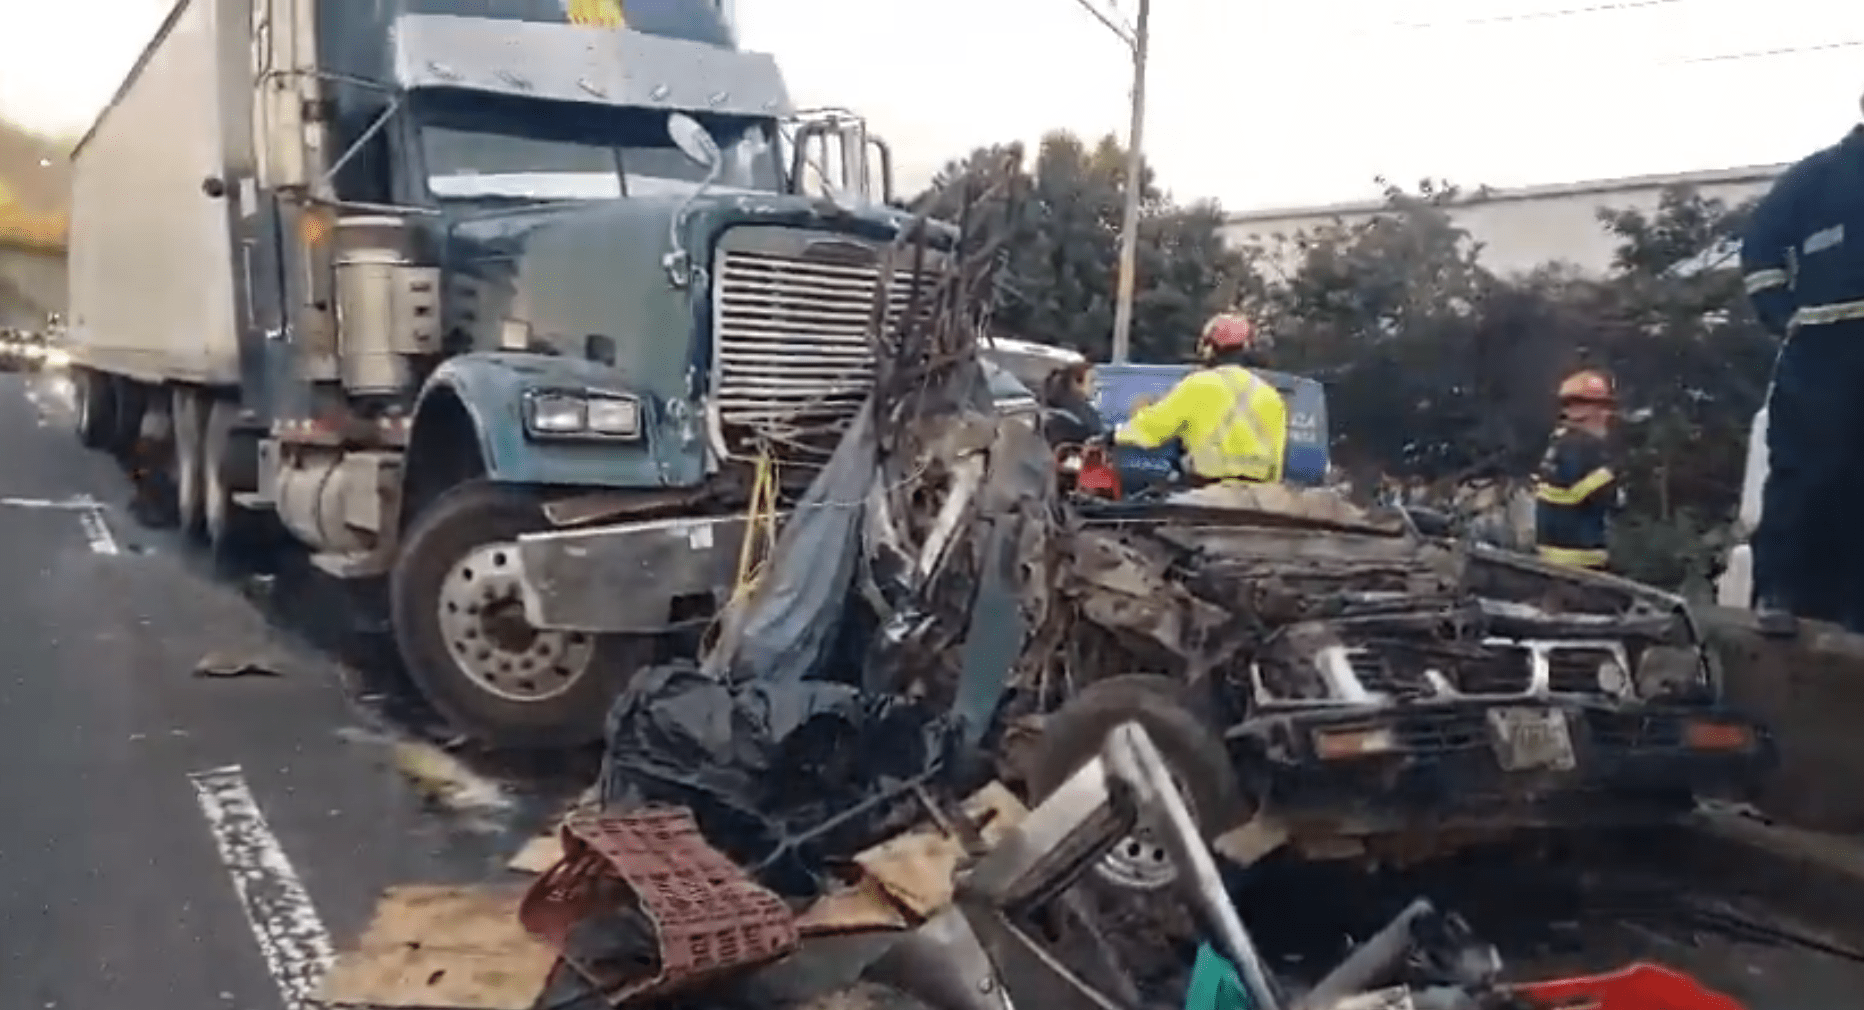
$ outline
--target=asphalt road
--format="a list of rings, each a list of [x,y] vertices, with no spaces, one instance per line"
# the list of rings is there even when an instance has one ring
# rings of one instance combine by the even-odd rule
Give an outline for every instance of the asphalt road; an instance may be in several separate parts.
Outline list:
[[[127,513],[128,484],[112,460],[80,449],[71,431],[69,387],[59,376],[0,375],[0,881],[0,1009],[304,1010],[324,964],[359,935],[384,887],[492,877],[542,814],[547,802],[521,803],[490,832],[434,809],[394,764],[385,741],[397,731],[357,697],[368,689],[356,674],[298,636],[306,627],[341,628],[334,601],[296,584],[276,589],[270,608],[257,606],[236,583],[208,574],[172,532],[144,528]],[[1595,970],[1644,956],[1675,965],[1743,998],[1753,1010],[1843,1005],[1864,989],[1864,968],[1802,951],[1763,949],[1685,930],[1611,929],[1612,939],[1575,923],[1577,955],[1542,950],[1547,930],[1502,946],[1525,972]],[[196,668],[211,654],[217,667],[251,661],[268,674],[204,677]],[[263,616],[270,609],[296,615],[282,627]]]
[[[110,459],[79,449],[69,423],[69,392],[56,377],[4,375],[0,377],[0,842],[0,1007],[19,1010],[137,1006],[143,1010],[296,1010],[326,958],[360,932],[385,885],[483,878],[508,855],[510,839],[474,833],[431,811],[391,761],[369,712],[352,703],[336,664],[268,624],[237,587],[203,574],[172,533],[146,530],[126,515],[127,484]],[[208,654],[258,661],[277,675],[201,677],[196,665]]]

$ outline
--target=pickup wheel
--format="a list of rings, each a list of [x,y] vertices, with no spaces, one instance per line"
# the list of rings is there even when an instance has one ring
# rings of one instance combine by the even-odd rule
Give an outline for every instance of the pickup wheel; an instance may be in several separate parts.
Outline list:
[[[398,647],[411,677],[439,713],[463,731],[490,745],[514,748],[574,747],[600,739],[609,706],[630,675],[652,659],[653,639],[536,629],[525,620],[514,548],[517,537],[549,528],[536,496],[521,488],[476,480],[449,489],[417,516],[403,541],[390,581],[391,611]]]
[[[1039,802],[1055,792],[1072,775],[1098,755],[1111,730],[1128,721],[1142,724],[1159,750],[1207,841],[1248,818],[1255,811],[1243,792],[1222,736],[1189,702],[1184,686],[1170,677],[1148,674],[1127,674],[1096,681],[1069,700],[1045,721],[1027,773],[1032,801]],[[1143,824],[1115,846],[1094,869],[1101,879],[1121,890],[1148,891],[1171,885],[1177,872],[1150,826]]]
[[[116,399],[109,376],[88,368],[74,368],[71,373],[74,386],[75,412],[74,427],[81,444],[88,449],[106,449],[117,429],[115,414]]]

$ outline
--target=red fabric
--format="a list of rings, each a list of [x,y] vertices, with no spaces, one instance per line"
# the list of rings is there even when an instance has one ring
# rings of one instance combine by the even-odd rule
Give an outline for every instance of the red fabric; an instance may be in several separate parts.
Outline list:
[[[1120,482],[1116,471],[1108,465],[1105,452],[1091,449],[1083,453],[1082,466],[1076,478],[1076,486],[1079,491],[1117,500],[1120,496]]]
[[[1619,971],[1604,975],[1538,982],[1518,986],[1514,991],[1550,1010],[1747,1010],[1742,1004],[1727,996],[1704,987],[1690,976],[1651,963],[1638,963]]]

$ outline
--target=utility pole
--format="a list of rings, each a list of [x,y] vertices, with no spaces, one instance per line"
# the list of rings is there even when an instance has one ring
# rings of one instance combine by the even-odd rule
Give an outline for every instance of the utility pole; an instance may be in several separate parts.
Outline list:
[[[1143,185],[1143,137],[1149,29],[1150,0],[1139,0],[1137,19],[1130,42],[1133,62],[1133,81],[1131,89],[1131,118],[1129,127],[1124,211],[1121,235],[1118,286],[1111,356],[1114,363],[1123,363],[1129,360],[1135,279],[1137,232]]]

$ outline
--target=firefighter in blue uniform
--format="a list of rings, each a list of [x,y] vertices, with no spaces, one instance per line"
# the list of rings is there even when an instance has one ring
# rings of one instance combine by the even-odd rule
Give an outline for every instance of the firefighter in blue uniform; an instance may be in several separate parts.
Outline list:
[[[1754,537],[1756,608],[1767,631],[1790,633],[1794,616],[1840,621],[1864,629],[1864,539],[1855,514],[1864,501],[1864,124],[1840,141],[1789,167],[1755,208],[1742,242],[1741,261],[1746,289],[1760,322],[1783,341],[1768,397],[1767,443],[1769,470],[1763,492],[1761,521]]]
[[[1538,472],[1536,491],[1536,542],[1538,555],[1549,562],[1604,572],[1609,566],[1608,537],[1610,515],[1622,506],[1622,489],[1612,468],[1608,441],[1615,399],[1610,380],[1600,372],[1586,369],[1566,378],[1560,385],[1561,424],[1555,431]]]

